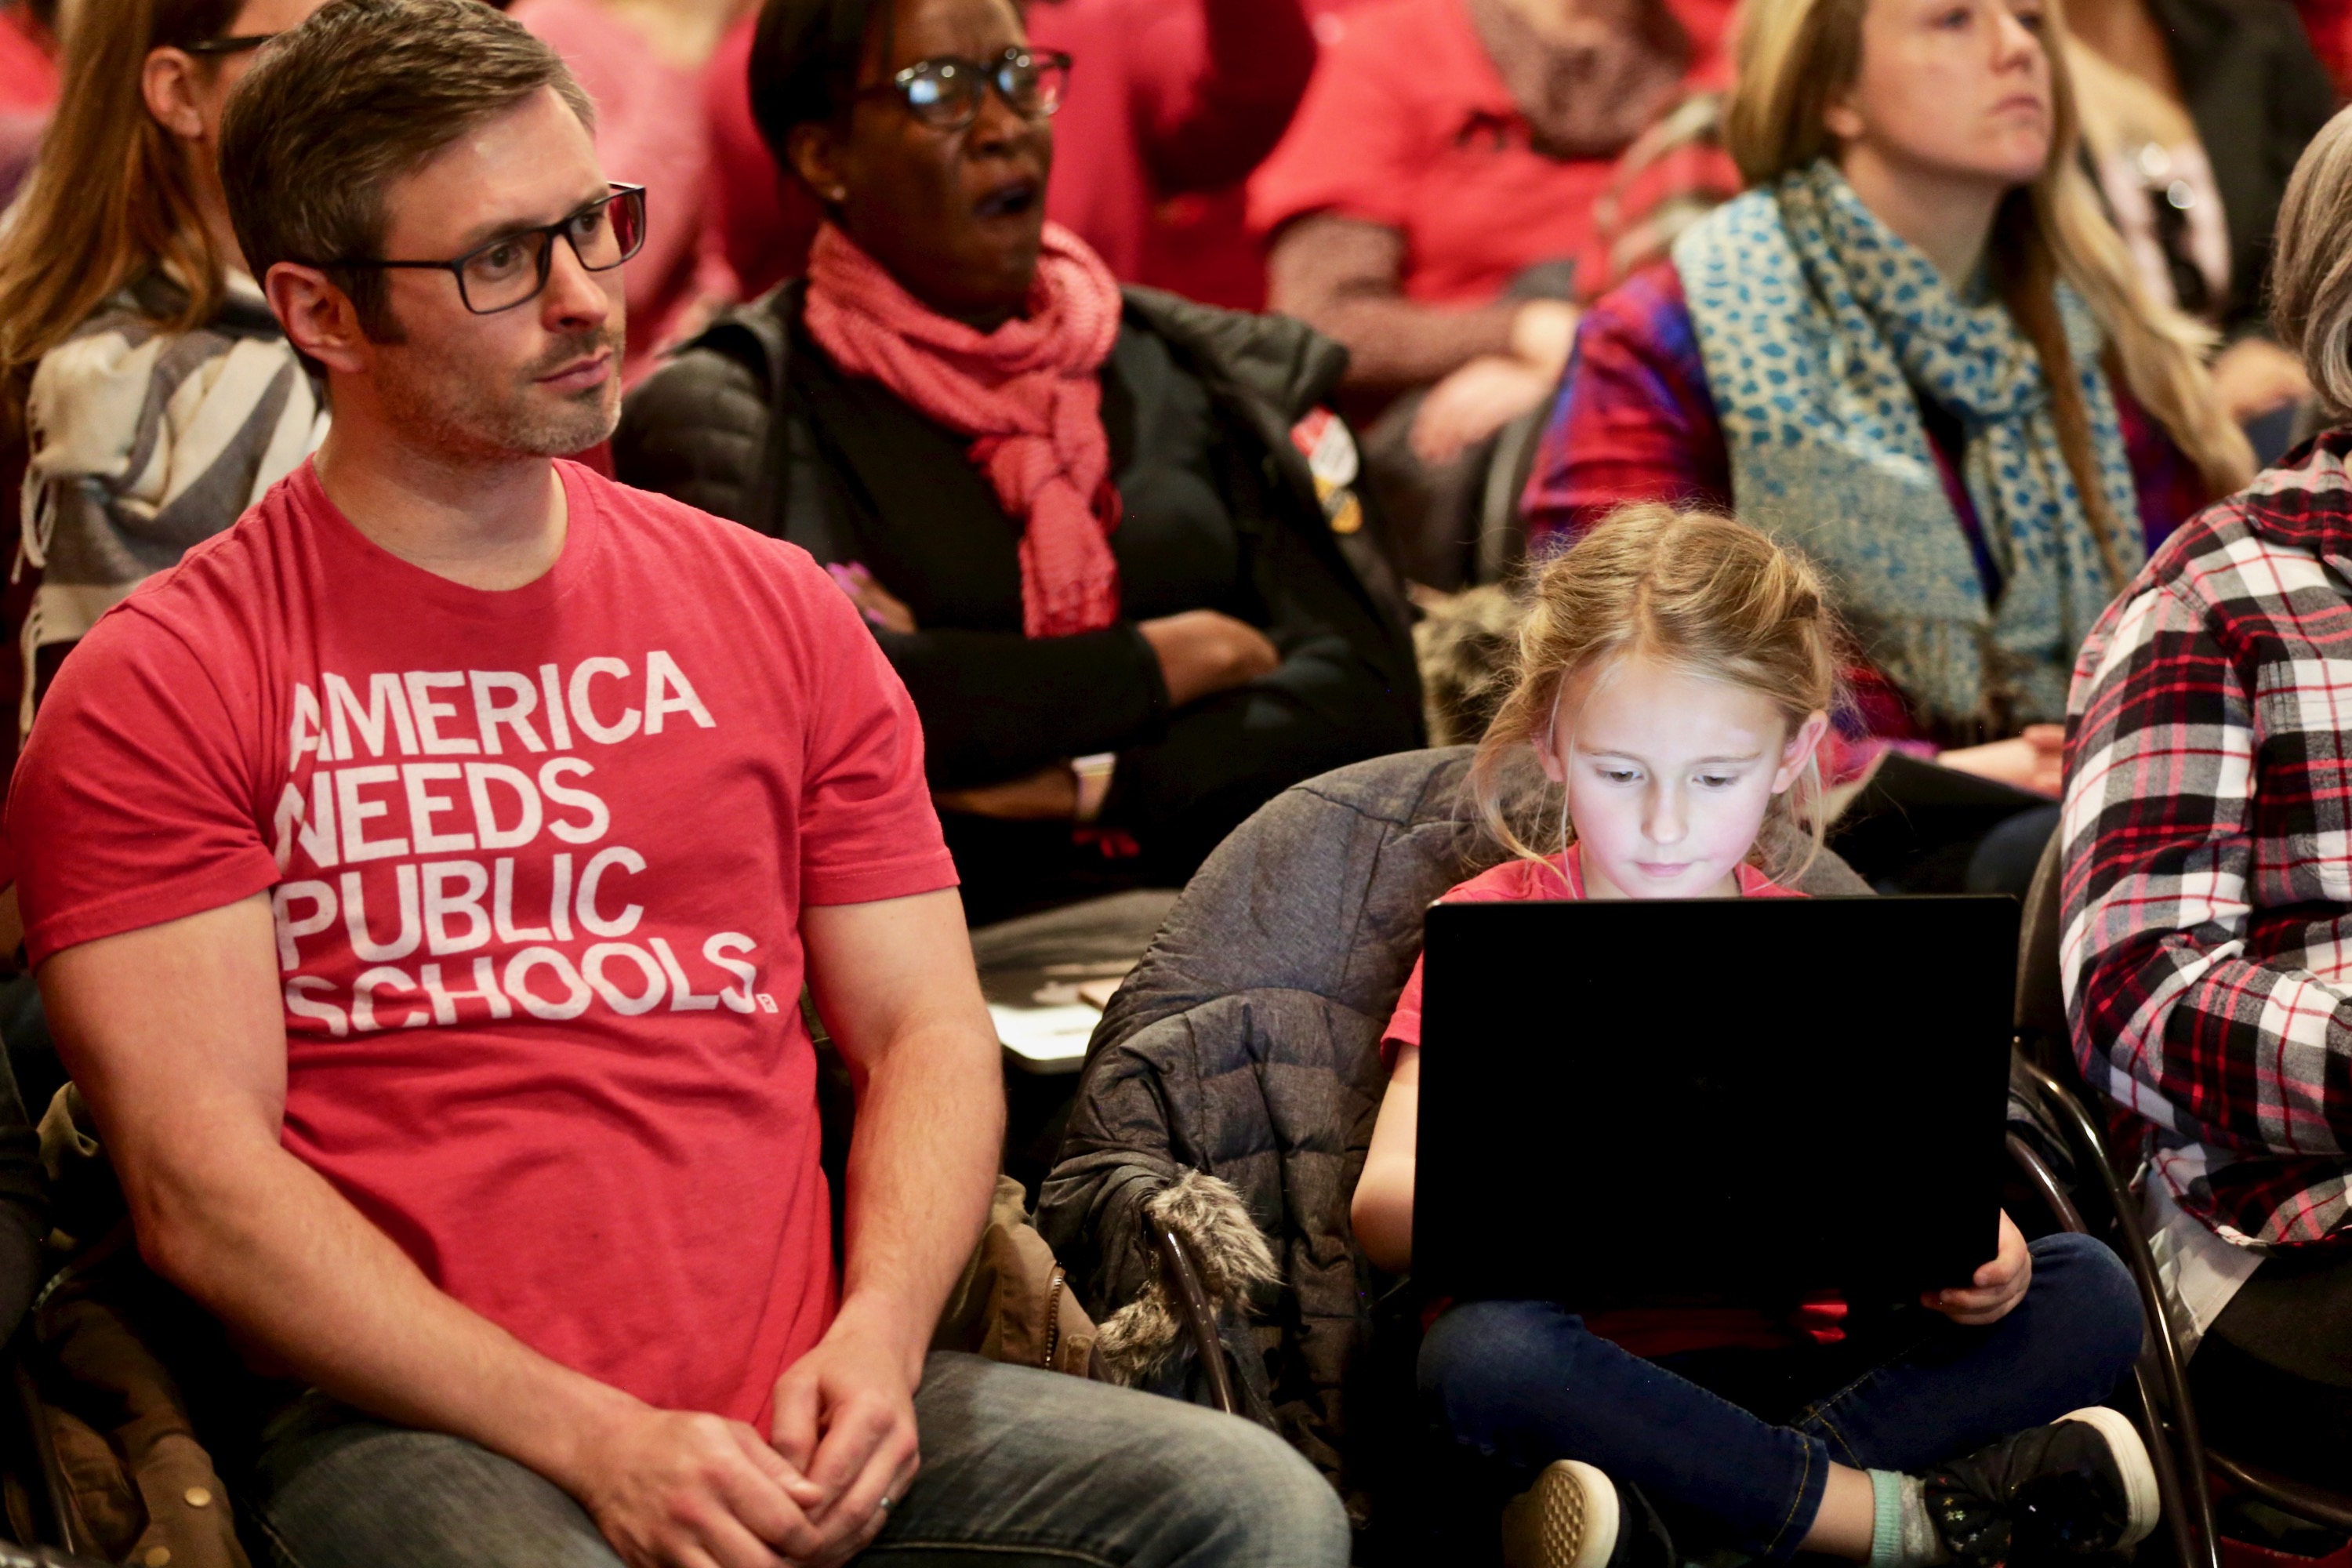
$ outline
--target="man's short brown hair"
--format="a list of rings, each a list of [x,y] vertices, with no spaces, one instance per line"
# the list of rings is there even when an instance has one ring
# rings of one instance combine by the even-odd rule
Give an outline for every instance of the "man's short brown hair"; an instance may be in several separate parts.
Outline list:
[[[552,86],[592,131],[593,106],[555,52],[518,23],[478,0],[334,0],[267,47],[230,100],[222,131],[221,170],[230,215],[247,265],[257,279],[281,260],[323,267],[349,259],[382,258],[387,188],[463,135]],[[389,335],[382,273],[371,268],[334,272],[373,337]]]

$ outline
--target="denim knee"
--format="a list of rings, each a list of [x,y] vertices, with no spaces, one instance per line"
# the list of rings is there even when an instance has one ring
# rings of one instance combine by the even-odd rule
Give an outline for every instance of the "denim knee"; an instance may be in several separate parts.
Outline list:
[[[2061,1232],[2031,1243],[2033,1277],[2028,1298],[2033,1310],[2036,1334],[2051,1336],[2052,1351],[2080,1365],[2086,1384],[2101,1390],[2101,1397],[2131,1369],[2142,1348],[2145,1332],[2142,1302],[2131,1271],[2105,1243],[2088,1236]]]
[[[1308,1460],[1277,1434],[1242,1421],[1223,1417],[1214,1443],[1195,1449],[1207,1464],[1199,1469],[1186,1465],[1186,1486],[1197,1486],[1212,1475],[1216,1531],[1204,1561],[1234,1564],[1340,1564],[1349,1560],[1352,1528],[1338,1493]]]
[[[1550,1302],[1484,1300],[1453,1306],[1433,1324],[1423,1342],[1417,1363],[1417,1380],[1424,1406],[1453,1440],[1491,1454],[1531,1411],[1531,1401],[1576,1383],[1575,1351],[1592,1338],[1574,1315]]]
[[[261,1475],[270,1479],[247,1503],[276,1562],[293,1568],[435,1568],[458,1561],[488,1568],[622,1568],[620,1559],[580,1505],[553,1483],[512,1460],[449,1435],[395,1427],[352,1415],[322,1420],[266,1457]]]
[[[1119,1562],[1201,1563],[1219,1568],[1285,1568],[1345,1564],[1351,1551],[1351,1526],[1339,1495],[1311,1462],[1278,1434],[1247,1420],[1172,1399],[1117,1390],[1120,1406],[1098,1405],[1083,1429],[1096,1439],[1087,1463],[1097,1472],[1088,1484],[1111,1489],[1150,1523],[1145,1536],[1122,1522],[1129,1536],[1113,1551],[1100,1542],[1091,1549]],[[1100,1422],[1118,1420],[1117,1430],[1103,1430]],[[1045,1386],[1070,1381],[1054,1376]]]

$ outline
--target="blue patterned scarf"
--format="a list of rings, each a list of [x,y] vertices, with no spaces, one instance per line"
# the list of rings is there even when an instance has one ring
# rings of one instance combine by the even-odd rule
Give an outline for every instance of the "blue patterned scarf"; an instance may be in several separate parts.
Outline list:
[[[1734,500],[1742,516],[1802,549],[1834,579],[1841,607],[1867,654],[1939,729],[2062,719],[2074,652],[2114,592],[2062,449],[2040,359],[2001,303],[1957,295],[1926,257],[1873,215],[1831,163],[1824,161],[1727,203],[1684,232],[1673,251],[1729,452]],[[2102,334],[2080,297],[2062,284],[2057,298],[2086,405],[2117,558],[2126,574],[2145,560],[2136,495],[2111,395],[2097,363]],[[1958,417],[1966,434],[1963,476],[2003,586],[1997,604],[1990,598],[1918,415],[1922,396]]]

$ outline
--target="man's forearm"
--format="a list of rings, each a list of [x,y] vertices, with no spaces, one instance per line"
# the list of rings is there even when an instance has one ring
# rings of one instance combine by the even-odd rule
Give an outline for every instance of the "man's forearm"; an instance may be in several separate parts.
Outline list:
[[[1509,354],[1518,305],[1506,300],[1475,307],[1435,307],[1407,299],[1402,289],[1405,237],[1389,226],[1336,214],[1318,214],[1293,221],[1276,235],[1268,259],[1269,309],[1298,317],[1347,346],[1351,355],[1344,384],[1367,393],[1394,393],[1429,384],[1482,354]]]
[[[843,1317],[852,1321],[870,1320],[892,1335],[916,1375],[946,1297],[960,1276],[985,1218],[1001,1153],[1004,1118],[1001,1065],[992,1041],[977,1045],[968,1025],[943,1019],[898,1041],[876,1063],[862,1088],[848,1169]]]
[[[549,1360],[437,1289],[397,1247],[314,1171],[280,1148],[219,1151],[202,1169],[177,1171],[142,1203],[142,1242],[159,1270],[209,1309],[236,1333],[331,1395],[390,1421],[467,1437],[569,1487],[580,1440],[637,1406],[634,1398]]]
[[[572,1447],[637,1402],[540,1356],[436,1289],[398,1247],[316,1172],[280,1143],[286,1050],[269,900],[257,895],[220,908],[64,950],[44,963],[40,986],[60,1052],[95,1114],[151,1264],[217,1315],[242,1340],[334,1396],[388,1419],[468,1436],[567,1485]]]

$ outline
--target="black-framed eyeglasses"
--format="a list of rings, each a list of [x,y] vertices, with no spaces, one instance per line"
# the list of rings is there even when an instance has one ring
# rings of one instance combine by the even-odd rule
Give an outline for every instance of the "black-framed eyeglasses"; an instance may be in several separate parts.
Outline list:
[[[938,130],[957,132],[971,124],[978,114],[986,87],[992,85],[1013,110],[1029,119],[1049,118],[1059,110],[1073,58],[1061,51],[1011,47],[992,61],[980,62],[949,55],[926,58],[898,71],[889,80],[860,89],[858,97],[895,93],[917,120]]]
[[[593,272],[609,270],[629,260],[641,249],[646,234],[644,186],[614,183],[609,195],[585,205],[553,224],[512,231],[492,238],[451,261],[356,258],[316,265],[330,268],[404,269],[442,269],[456,277],[463,303],[475,314],[490,314],[516,308],[534,298],[544,289],[551,274],[556,239],[569,243],[583,269]]]
[[[279,35],[276,33],[230,36],[204,40],[182,46],[184,52],[197,56],[215,57],[256,50],[275,40]]]

